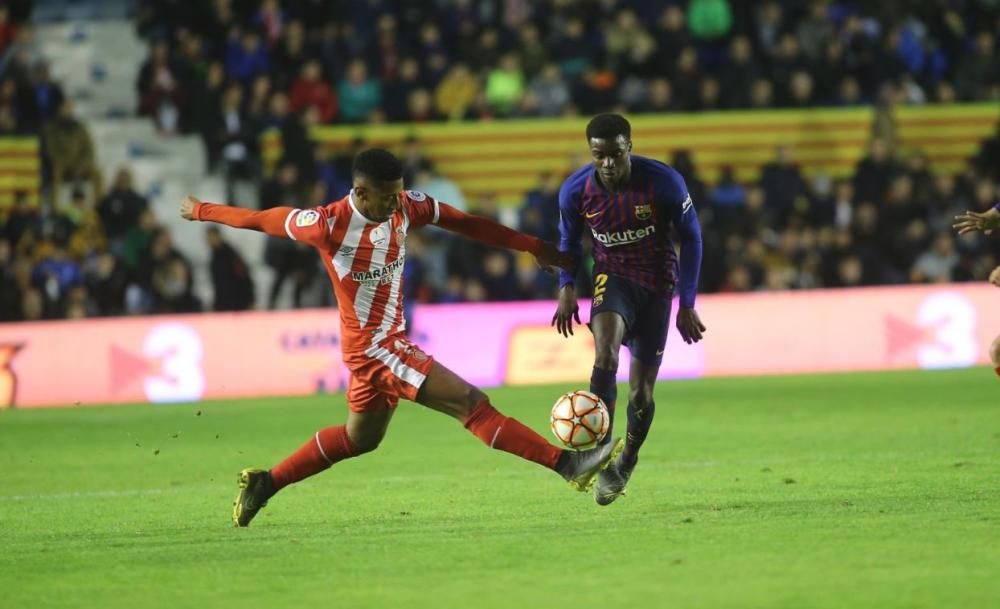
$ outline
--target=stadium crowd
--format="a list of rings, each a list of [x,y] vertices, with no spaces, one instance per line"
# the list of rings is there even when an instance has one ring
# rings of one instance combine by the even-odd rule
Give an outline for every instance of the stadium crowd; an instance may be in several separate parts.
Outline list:
[[[365,144],[355,141],[346,155],[327,158],[307,137],[310,126],[323,123],[406,122],[577,115],[613,110],[631,113],[725,109],[995,100],[1000,98],[1000,62],[994,45],[1000,22],[997,3],[977,0],[869,3],[791,0],[756,3],[702,0],[684,2],[467,0],[445,2],[297,0],[149,1],[140,3],[139,31],[151,44],[137,79],[139,113],[150,117],[164,134],[197,133],[205,144],[210,170],[223,173],[229,184],[261,175],[259,136],[265,129],[279,129],[285,155],[272,175],[259,181],[261,207],[279,203],[304,206],[338,198],[348,190],[350,154]],[[22,195],[3,217],[0,227],[0,320],[275,307],[282,288],[291,282],[296,306],[327,303],[308,296],[323,280],[313,253],[284,243],[269,242],[264,261],[276,271],[266,302],[256,302],[246,262],[213,230],[208,235],[215,302],[201,302],[192,292],[193,269],[122,168],[105,193],[89,135],[32,45],[29,27],[8,26],[0,8],[0,43],[10,47],[0,83],[0,131],[5,134],[37,134],[41,137],[46,194],[37,207]],[[680,169],[700,210],[706,245],[701,291],[743,291],[967,280],[984,277],[1000,258],[996,243],[980,237],[954,238],[948,227],[959,210],[987,208],[999,197],[1000,130],[957,176],[934,175],[921,155],[900,158],[890,137],[877,134],[850,179],[806,178],[795,163],[795,149],[780,148],[755,184],[741,184],[729,173],[708,185],[684,150],[655,155]],[[526,260],[430,229],[409,238],[404,284],[409,303],[551,298],[556,282]],[[419,141],[406,142],[407,185],[483,215],[499,217],[498,205],[489,195],[468,203],[446,172],[423,157]],[[527,194],[515,222],[523,231],[556,240],[557,194],[562,175],[548,174]]]

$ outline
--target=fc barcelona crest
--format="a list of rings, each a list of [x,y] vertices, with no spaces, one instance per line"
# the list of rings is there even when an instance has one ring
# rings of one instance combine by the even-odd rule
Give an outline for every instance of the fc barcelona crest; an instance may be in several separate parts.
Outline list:
[[[647,204],[643,205],[635,205],[635,215],[638,220],[646,220],[651,218],[653,214],[652,204]]]

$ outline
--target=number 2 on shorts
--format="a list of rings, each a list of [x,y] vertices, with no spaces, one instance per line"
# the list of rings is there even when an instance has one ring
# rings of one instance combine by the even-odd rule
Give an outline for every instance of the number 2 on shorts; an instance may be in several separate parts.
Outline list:
[[[608,279],[608,275],[604,273],[600,273],[595,276],[594,285],[593,302],[594,306],[598,306],[603,303],[603,297],[606,290],[606,286]]]

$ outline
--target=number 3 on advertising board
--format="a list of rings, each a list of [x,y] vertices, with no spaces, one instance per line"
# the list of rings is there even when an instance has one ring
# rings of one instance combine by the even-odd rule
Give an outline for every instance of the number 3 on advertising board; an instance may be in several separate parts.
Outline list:
[[[197,332],[187,325],[174,323],[156,325],[146,336],[143,347],[145,358],[161,361],[161,372],[155,376],[148,376],[143,383],[147,399],[154,403],[161,402],[194,401],[201,398],[205,388],[205,380],[202,367],[203,347],[201,338]]]
[[[921,367],[926,369],[970,366],[975,364],[978,351],[976,340],[976,309],[964,295],[948,292],[932,294],[921,305],[917,314],[917,322],[921,327],[933,330],[933,339],[919,348],[917,356]]]

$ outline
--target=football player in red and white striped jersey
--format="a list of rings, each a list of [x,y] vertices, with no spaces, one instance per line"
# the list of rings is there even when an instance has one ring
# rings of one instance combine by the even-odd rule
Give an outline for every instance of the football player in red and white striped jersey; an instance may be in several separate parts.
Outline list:
[[[240,493],[234,505],[233,519],[236,526],[246,526],[270,497],[283,487],[324,470],[336,462],[374,450],[379,445],[400,397],[452,416],[490,447],[509,452],[558,472],[578,490],[589,490],[597,473],[622,451],[621,439],[587,452],[565,451],[550,444],[533,430],[495,410],[485,394],[439,363],[405,337],[401,282],[406,250],[405,235],[411,230],[431,223],[489,245],[531,252],[541,266],[569,266],[570,260],[553,245],[481,217],[466,214],[423,193],[403,190],[401,162],[384,149],[369,149],[354,158],[352,193],[336,202],[306,210],[280,206],[257,212],[238,207],[205,203],[189,196],[181,203],[181,214],[185,219],[220,223],[239,228],[251,229],[309,244],[319,251],[336,294],[341,318],[343,359],[351,374],[347,395],[349,410],[346,424],[321,429],[296,452],[270,470],[246,469],[239,474]]]

